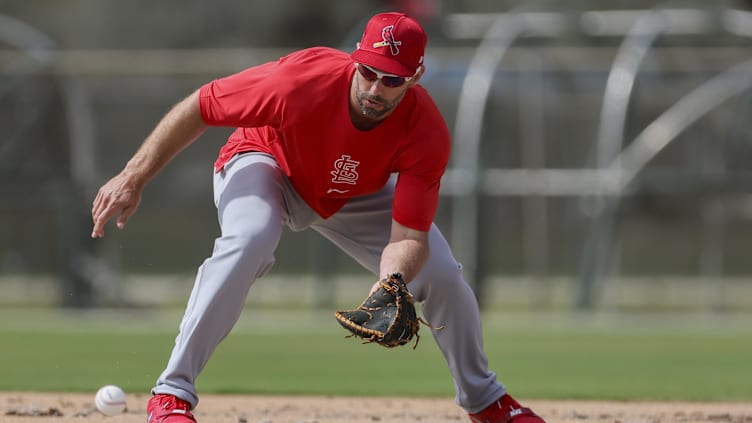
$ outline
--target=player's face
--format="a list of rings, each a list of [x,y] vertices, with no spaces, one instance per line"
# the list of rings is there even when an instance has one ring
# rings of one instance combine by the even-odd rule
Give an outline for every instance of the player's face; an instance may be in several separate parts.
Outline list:
[[[353,83],[354,89],[353,95],[355,102],[353,106],[361,117],[373,120],[381,120],[390,114],[400,102],[409,88],[417,83],[420,75],[410,78],[399,77],[384,73],[376,69],[359,64],[357,64]]]

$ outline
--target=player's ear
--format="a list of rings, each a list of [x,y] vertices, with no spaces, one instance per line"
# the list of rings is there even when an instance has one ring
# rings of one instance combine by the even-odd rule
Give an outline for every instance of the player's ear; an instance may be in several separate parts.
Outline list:
[[[411,87],[417,84],[421,78],[425,70],[425,69],[424,65],[420,65],[420,66],[416,72],[416,73],[409,82],[409,87]]]

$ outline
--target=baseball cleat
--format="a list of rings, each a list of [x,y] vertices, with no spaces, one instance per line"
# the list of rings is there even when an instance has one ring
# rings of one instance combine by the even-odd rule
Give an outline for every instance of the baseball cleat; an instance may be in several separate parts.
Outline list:
[[[529,408],[523,407],[509,395],[505,394],[500,398],[485,409],[477,413],[469,413],[470,421],[474,423],[546,423],[541,417],[537,415]]]
[[[147,406],[147,423],[196,423],[196,419],[190,411],[191,406],[188,402],[169,394],[156,394],[151,397]]]

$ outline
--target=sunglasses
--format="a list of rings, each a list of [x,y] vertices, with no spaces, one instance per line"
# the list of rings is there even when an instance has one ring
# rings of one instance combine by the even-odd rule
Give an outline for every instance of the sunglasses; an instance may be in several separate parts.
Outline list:
[[[365,79],[370,82],[374,82],[379,79],[380,79],[383,85],[387,87],[394,88],[402,86],[405,82],[410,81],[413,77],[408,77],[398,76],[386,73],[380,72],[366,65],[357,62],[356,67],[358,71],[363,77]]]

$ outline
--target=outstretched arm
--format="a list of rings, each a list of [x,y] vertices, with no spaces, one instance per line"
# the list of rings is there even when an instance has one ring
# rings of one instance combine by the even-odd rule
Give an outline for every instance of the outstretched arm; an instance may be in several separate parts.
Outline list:
[[[428,232],[412,229],[392,220],[392,225],[390,239],[389,243],[383,251],[380,263],[380,278],[385,278],[388,274],[397,273],[401,273],[406,282],[411,281],[418,273],[424,264],[429,255],[428,236]]]
[[[199,137],[208,128],[201,116],[198,99],[198,90],[174,106],[159,123],[119,174],[112,178],[100,188],[92,206],[93,229],[91,235],[92,239],[104,237],[104,226],[114,216],[119,213],[117,228],[123,229],[129,218],[138,208],[145,185],[171,160],[181,151]]]

